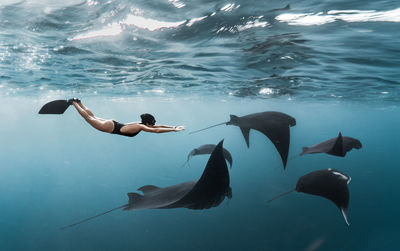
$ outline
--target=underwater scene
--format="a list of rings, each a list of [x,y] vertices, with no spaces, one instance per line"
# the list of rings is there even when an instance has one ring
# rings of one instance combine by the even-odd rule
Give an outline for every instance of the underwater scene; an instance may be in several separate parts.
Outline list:
[[[400,136],[400,5],[398,1],[264,1],[106,0],[1,0],[0,5],[0,138],[0,250],[362,250],[399,250],[400,174],[398,167]]]

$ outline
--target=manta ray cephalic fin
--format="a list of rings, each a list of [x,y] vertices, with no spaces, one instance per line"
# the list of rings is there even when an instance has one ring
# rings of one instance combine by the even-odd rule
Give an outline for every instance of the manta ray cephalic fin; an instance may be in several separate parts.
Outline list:
[[[131,192],[127,194],[129,199],[129,203],[127,204],[131,204],[135,202],[135,201],[144,198],[142,197],[144,196],[137,193],[133,193]]]
[[[156,186],[150,185],[147,185],[140,187],[138,190],[142,191],[145,195],[150,192],[157,190],[161,189],[160,188]]]
[[[306,155],[306,153],[309,149],[309,147],[302,147],[302,151],[299,155],[299,156],[303,156],[305,153]]]

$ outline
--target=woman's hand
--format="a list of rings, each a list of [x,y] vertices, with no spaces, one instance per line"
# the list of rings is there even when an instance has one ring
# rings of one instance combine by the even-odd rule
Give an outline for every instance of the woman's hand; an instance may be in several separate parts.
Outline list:
[[[174,127],[175,131],[180,131],[185,129],[184,126],[176,126]]]

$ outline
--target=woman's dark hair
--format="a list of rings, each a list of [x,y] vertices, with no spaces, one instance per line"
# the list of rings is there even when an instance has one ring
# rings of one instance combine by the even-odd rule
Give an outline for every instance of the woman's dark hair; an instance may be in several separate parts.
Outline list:
[[[140,122],[143,124],[148,124],[146,123],[154,125],[155,123],[155,119],[153,115],[146,113],[144,114],[143,114],[140,116],[142,121]]]

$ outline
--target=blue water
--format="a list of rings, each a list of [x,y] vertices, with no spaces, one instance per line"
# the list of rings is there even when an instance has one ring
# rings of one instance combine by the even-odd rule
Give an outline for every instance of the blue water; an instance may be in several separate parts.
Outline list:
[[[0,250],[363,250],[398,250],[399,175],[397,158],[399,154],[400,70],[400,4],[396,1],[214,1],[196,0],[116,1],[74,0],[63,3],[51,0],[33,1],[3,0],[0,4],[0,130]],[[188,167],[181,167],[190,151],[203,144],[215,144],[222,139],[233,157],[233,168],[229,170],[233,197],[215,208],[200,211],[184,209],[163,210],[117,211],[61,232],[60,227],[126,203],[126,193],[148,184],[162,187],[200,178],[208,156],[193,156]],[[62,115],[37,115],[39,108],[49,100],[78,97],[99,117],[116,119],[122,122],[138,121],[140,113],[151,112],[159,123],[186,126],[184,132],[159,134],[141,133],[133,139],[95,131],[71,107]],[[238,127],[221,126],[193,135],[187,133],[229,119],[229,114],[241,115],[269,110],[284,112],[296,118],[297,125],[292,127],[288,166],[284,172],[279,155],[270,141],[260,133],[251,131],[249,150]],[[295,192],[268,205],[267,200],[294,187],[299,177],[309,172],[324,168],[336,168],[352,177],[350,184],[349,227],[333,203],[323,198]],[[363,149],[350,151],[345,158],[323,155],[308,155],[296,157],[303,147],[337,136],[338,131],[362,141]]]

